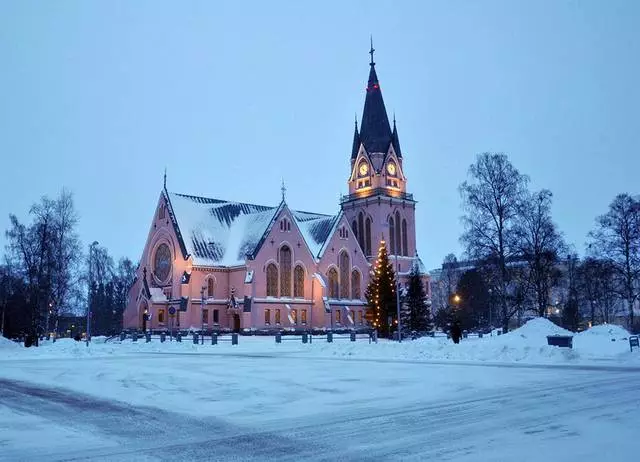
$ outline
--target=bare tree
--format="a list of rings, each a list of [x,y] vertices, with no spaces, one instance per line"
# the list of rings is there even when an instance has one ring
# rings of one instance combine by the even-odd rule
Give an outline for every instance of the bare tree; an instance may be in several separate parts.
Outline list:
[[[607,213],[597,218],[597,228],[590,234],[592,241],[589,247],[592,253],[610,262],[616,272],[619,282],[619,294],[626,301],[628,309],[628,324],[630,328],[634,329],[633,307],[639,295],[640,271],[640,202],[636,199],[627,194],[619,194],[610,205]]]
[[[514,292],[510,269],[508,263],[519,255],[516,227],[518,223],[520,206],[529,179],[515,168],[504,154],[485,153],[480,155],[469,170],[470,181],[463,182],[460,187],[464,212],[463,221],[465,228],[461,241],[470,257],[480,261],[494,274],[492,291],[500,309],[503,328],[507,331],[509,320],[520,308],[509,292]],[[518,296],[520,291],[515,291]]]
[[[80,257],[78,240],[75,230],[77,219],[71,195],[64,191],[55,201],[43,196],[40,202],[33,205],[30,210],[32,221],[29,225],[22,224],[15,215],[10,215],[11,228],[6,232],[8,240],[8,258],[13,264],[17,274],[24,278],[27,288],[27,306],[29,306],[30,328],[28,343],[38,344],[38,336],[50,327],[49,323],[54,307],[57,309],[67,303],[70,290],[73,285],[73,275]]]
[[[53,246],[54,262],[54,269],[51,299],[49,312],[53,315],[56,334],[58,329],[58,317],[61,312],[72,311],[72,301],[79,298],[78,284],[80,277],[78,270],[82,257],[80,242],[76,230],[78,218],[74,205],[72,194],[64,189],[54,204],[54,211],[56,215]]]
[[[528,281],[532,295],[535,300],[538,316],[545,316],[549,302],[551,289],[559,284],[561,276],[558,266],[559,256],[565,252],[566,248],[561,235],[551,217],[551,209],[552,193],[548,190],[542,190],[531,194],[525,194],[519,209],[519,219],[515,228],[517,246],[522,257],[526,262],[528,269]]]
[[[614,268],[610,261],[598,259],[593,257],[589,257],[582,262],[578,270],[578,284],[580,293],[589,307],[591,325],[595,325],[598,321],[610,323],[616,313],[616,307],[619,300],[616,273]]]

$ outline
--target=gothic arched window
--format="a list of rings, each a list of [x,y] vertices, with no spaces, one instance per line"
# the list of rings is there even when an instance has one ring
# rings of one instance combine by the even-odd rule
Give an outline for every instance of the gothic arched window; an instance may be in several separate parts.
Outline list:
[[[349,282],[350,262],[348,253],[345,251],[341,251],[339,258],[340,280],[340,298],[345,299],[349,298]]]
[[[408,256],[407,234],[407,224],[406,219],[402,219],[402,249],[403,247],[402,255],[404,256]]]
[[[366,256],[370,254],[366,253],[365,246],[364,220],[362,212],[360,212],[358,216],[358,241],[362,249],[366,254]]]
[[[371,251],[371,220],[368,216],[366,219],[365,230],[365,251],[367,256],[369,256],[372,254]]]
[[[292,258],[291,249],[285,245],[280,248],[279,254],[280,266],[280,297],[291,297],[291,274]]]
[[[396,246],[394,255],[402,255],[402,251],[401,246],[402,245],[401,238],[401,220],[400,215],[398,211],[396,211],[395,216],[395,238]]]
[[[395,225],[394,218],[391,216],[388,221],[389,225],[389,250],[391,255],[395,255]]]
[[[267,289],[266,296],[278,297],[278,270],[275,264],[271,263],[267,266],[266,274],[267,282]]]
[[[333,299],[337,299],[339,294],[339,290],[338,273],[334,267],[329,269],[327,274],[328,278],[329,288],[329,298]]]
[[[361,281],[360,274],[358,270],[354,269],[351,274],[351,299],[360,299],[361,295]]]
[[[304,269],[301,265],[297,265],[294,270],[294,297],[303,298],[304,296],[304,282],[305,274]]]
[[[213,277],[209,277],[207,280],[207,297],[212,298],[214,297],[214,281]]]

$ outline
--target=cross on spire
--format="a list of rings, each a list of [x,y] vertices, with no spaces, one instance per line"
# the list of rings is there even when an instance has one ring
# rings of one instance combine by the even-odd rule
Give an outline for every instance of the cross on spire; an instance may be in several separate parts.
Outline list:
[[[370,49],[369,54],[371,55],[370,64],[372,66],[376,65],[375,64],[374,59],[374,54],[375,50],[373,46],[373,42],[372,35],[370,37]]]
[[[282,179],[281,186],[282,201],[285,202],[286,191],[286,187],[285,184],[284,179]]]

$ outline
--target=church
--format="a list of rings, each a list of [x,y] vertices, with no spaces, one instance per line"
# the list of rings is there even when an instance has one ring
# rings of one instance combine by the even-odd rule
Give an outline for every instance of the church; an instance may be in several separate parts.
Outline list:
[[[385,240],[391,260],[402,284],[415,265],[427,283],[428,276],[416,252],[415,201],[407,189],[407,183],[396,123],[390,124],[376,71],[372,46],[369,74],[360,129],[356,123],[349,165],[348,194],[341,197],[339,213],[331,215],[289,209],[283,189],[282,201],[276,206],[259,205],[171,192],[165,186],[160,193],[123,320],[125,329],[188,329],[252,331],[362,328],[367,326],[365,292],[381,238]]]

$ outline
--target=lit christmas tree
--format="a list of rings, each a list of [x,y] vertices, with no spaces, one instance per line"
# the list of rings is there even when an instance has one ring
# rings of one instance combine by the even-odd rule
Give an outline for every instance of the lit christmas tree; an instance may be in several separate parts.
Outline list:
[[[385,242],[384,239],[380,241],[377,258],[374,264],[370,282],[365,293],[369,307],[367,311],[367,318],[372,326],[377,330],[379,335],[385,337],[390,335],[389,316],[394,317],[396,310],[396,286],[395,273],[389,260]]]

